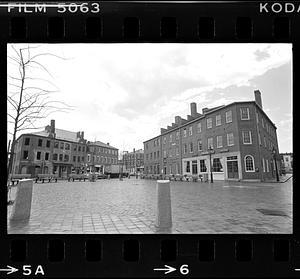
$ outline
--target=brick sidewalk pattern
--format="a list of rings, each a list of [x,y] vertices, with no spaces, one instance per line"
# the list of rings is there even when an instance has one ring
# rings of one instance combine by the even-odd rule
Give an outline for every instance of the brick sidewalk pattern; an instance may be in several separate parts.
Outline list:
[[[15,234],[145,234],[162,233],[155,228],[156,207],[156,181],[131,178],[120,181],[118,179],[102,180],[95,182],[73,182],[61,181],[54,183],[34,184],[31,214],[30,220],[26,222],[8,222],[8,234]],[[171,230],[163,233],[229,234],[231,233],[260,234],[275,233],[281,234],[292,233],[292,178],[284,183],[267,183],[231,182],[217,181],[213,183],[195,182],[171,182],[171,191],[173,226]],[[263,214],[267,209],[281,214],[270,215]]]

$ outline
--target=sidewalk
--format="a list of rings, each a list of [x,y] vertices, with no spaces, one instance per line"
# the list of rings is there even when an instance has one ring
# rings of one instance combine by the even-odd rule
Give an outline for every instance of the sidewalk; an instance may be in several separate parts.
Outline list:
[[[271,180],[266,180],[261,183],[284,183],[288,181],[290,179],[292,179],[293,175],[294,174],[287,174],[285,175],[279,176],[279,181],[275,180],[277,179],[275,178]]]

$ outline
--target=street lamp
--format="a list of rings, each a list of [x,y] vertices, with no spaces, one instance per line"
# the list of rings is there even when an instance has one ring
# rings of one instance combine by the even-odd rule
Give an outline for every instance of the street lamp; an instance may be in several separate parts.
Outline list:
[[[209,151],[210,165],[210,179],[212,184],[213,182],[213,175],[211,161],[211,155],[213,152],[213,150],[212,146],[209,146],[208,151]]]
[[[279,182],[279,178],[277,166],[276,155],[276,150],[273,146],[272,152],[275,165],[276,177],[277,182]]]

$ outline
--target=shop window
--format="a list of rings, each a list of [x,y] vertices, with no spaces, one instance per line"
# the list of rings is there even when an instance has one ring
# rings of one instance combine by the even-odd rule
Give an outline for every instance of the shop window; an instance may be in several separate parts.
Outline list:
[[[192,174],[195,175],[198,173],[197,166],[197,161],[195,160],[193,161],[192,162]]]
[[[199,161],[200,163],[200,172],[207,172],[207,168],[205,162],[205,160],[201,160]]]
[[[213,172],[223,172],[223,168],[222,164],[220,160],[220,158],[214,158],[213,160],[213,164],[212,168]]]

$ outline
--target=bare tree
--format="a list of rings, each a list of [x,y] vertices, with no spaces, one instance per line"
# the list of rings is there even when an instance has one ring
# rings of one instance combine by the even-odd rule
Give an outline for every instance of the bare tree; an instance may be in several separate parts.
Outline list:
[[[35,125],[36,121],[47,117],[54,112],[66,112],[73,108],[61,101],[53,100],[51,94],[59,91],[54,84],[47,78],[47,79],[31,76],[33,71],[41,71],[53,78],[51,74],[40,60],[44,56],[51,56],[60,59],[66,59],[51,53],[43,52],[32,55],[33,49],[38,47],[29,46],[24,48],[16,48],[11,44],[13,55],[8,56],[9,61],[17,67],[17,74],[8,76],[9,80],[9,87],[14,89],[7,93],[7,102],[8,106],[7,121],[13,126],[13,130],[8,132],[12,137],[8,158],[7,173],[8,177],[12,170],[16,141],[18,134],[19,133],[26,130],[41,128]]]

